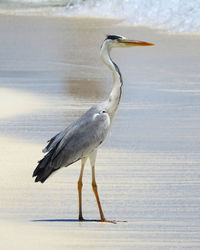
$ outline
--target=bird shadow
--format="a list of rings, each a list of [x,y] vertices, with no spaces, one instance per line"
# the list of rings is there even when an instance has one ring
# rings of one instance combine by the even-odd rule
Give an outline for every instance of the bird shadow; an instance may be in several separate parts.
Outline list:
[[[38,219],[34,220],[31,220],[31,222],[77,222],[79,223],[84,222],[82,223],[87,222],[102,222],[101,220],[91,219],[85,219],[81,221],[77,219]],[[115,223],[122,222],[128,222],[126,221],[115,221]]]
[[[31,222],[100,222],[100,220],[90,219],[85,219],[81,221],[80,221],[77,219],[38,219],[34,220],[31,220]]]

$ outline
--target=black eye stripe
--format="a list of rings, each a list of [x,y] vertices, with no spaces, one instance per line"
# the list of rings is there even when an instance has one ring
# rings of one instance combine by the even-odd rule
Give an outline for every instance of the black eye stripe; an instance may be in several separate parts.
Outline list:
[[[119,39],[123,38],[121,36],[113,35],[107,35],[107,38],[105,39],[111,39],[112,40]]]

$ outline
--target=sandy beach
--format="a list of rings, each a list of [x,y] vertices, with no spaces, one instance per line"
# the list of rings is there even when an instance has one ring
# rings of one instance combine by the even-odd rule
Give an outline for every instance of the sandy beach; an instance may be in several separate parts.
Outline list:
[[[119,25],[117,20],[68,18],[60,17],[31,17],[0,15],[0,32],[1,36],[0,55],[0,148],[1,152],[0,163],[1,168],[0,183],[0,249],[10,250],[33,249],[189,249],[200,249],[200,227],[199,216],[200,199],[199,195],[200,187],[200,146],[199,89],[200,75],[199,70],[200,60],[200,35],[170,35],[165,32],[144,28]],[[71,123],[93,104],[104,100],[110,92],[112,85],[112,78],[109,71],[104,67],[99,57],[99,49],[106,34],[120,34],[129,38],[153,42],[157,46],[113,50],[112,58],[120,67],[124,81],[122,101],[110,135],[98,154],[96,172],[100,196],[106,218],[118,221],[116,225],[94,222],[100,218],[91,186],[91,173],[89,163],[84,172],[83,201],[83,215],[88,221],[78,222],[78,205],[77,184],[80,168],[80,161],[58,172],[44,184],[35,183],[31,176],[38,160],[43,156],[41,151],[44,147],[47,140]]]

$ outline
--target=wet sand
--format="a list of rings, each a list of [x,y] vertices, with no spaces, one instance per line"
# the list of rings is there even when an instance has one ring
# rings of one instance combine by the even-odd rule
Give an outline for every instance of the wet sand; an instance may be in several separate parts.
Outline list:
[[[199,143],[200,139],[199,96],[200,65],[199,36],[170,35],[141,27],[135,28],[116,25],[115,21],[86,19],[0,16],[1,43],[0,48],[0,140],[1,158],[0,197],[1,245],[3,249],[149,249],[200,249],[199,197],[200,185],[199,179],[200,171]],[[120,221],[116,225],[99,223],[91,221],[81,223],[77,221],[78,209],[77,181],[80,169],[80,162],[76,163],[66,169],[61,170],[43,185],[34,183],[31,175],[38,159],[42,157],[41,150],[49,138],[68,125],[94,103],[101,101],[108,95],[112,85],[111,75],[103,66],[99,57],[99,47],[106,34],[122,34],[133,39],[144,40],[155,43],[156,47],[123,49],[112,51],[112,58],[120,67],[124,81],[124,91],[121,103],[111,134],[98,154],[96,172],[101,200],[106,218]],[[83,201],[83,212],[85,219],[98,220],[98,212],[91,186],[91,175],[89,164],[84,172]]]

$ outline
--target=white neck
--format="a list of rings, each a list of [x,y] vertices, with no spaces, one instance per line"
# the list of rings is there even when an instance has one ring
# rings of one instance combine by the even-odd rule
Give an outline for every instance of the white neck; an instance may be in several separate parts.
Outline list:
[[[122,81],[121,74],[117,65],[111,60],[110,55],[111,47],[108,41],[105,41],[102,46],[100,54],[103,62],[111,71],[113,75],[113,79],[114,83],[113,87],[108,99],[106,101],[106,108],[111,117],[111,120],[114,116],[115,112],[116,112],[120,101],[122,89]]]

